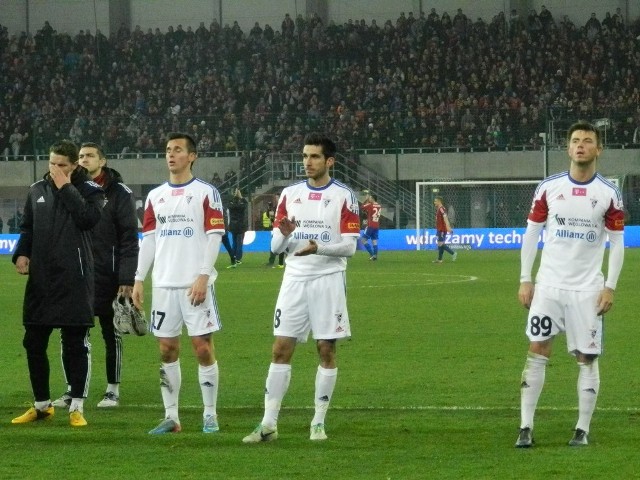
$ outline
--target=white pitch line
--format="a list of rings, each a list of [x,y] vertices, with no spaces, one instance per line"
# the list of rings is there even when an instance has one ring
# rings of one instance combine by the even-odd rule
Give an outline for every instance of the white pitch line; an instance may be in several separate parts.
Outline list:
[[[384,283],[372,285],[348,285],[347,289],[366,288],[381,288],[414,287],[421,287],[427,285],[435,285],[448,284],[472,282],[478,280],[479,277],[473,276],[451,275],[445,275],[445,277],[451,277],[453,278],[444,279],[438,275],[437,278],[423,280],[410,283]],[[429,274],[422,274],[425,275],[436,276]]]
[[[520,411],[520,406],[448,406],[426,405],[404,406],[389,407],[368,405],[369,406],[353,406],[349,407],[337,406],[331,406],[330,410],[347,411],[371,410],[390,411],[445,411],[449,412],[454,411]],[[609,412],[637,413],[640,412],[640,407],[617,407],[596,407],[596,411]],[[576,411],[577,407],[562,406],[558,407],[552,406],[538,406],[536,410],[551,411]],[[162,404],[121,404],[122,407],[127,407],[145,409],[163,409]],[[260,409],[264,406],[260,404],[254,405],[245,405],[225,407],[218,407],[222,410],[241,410]],[[313,410],[315,406],[286,406],[281,409],[294,411],[301,410]],[[192,410],[203,409],[202,405],[179,405],[180,409]]]

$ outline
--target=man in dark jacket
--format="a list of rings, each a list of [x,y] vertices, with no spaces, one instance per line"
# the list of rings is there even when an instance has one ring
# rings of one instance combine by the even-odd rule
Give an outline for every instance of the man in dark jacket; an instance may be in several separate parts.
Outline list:
[[[13,419],[12,423],[21,424],[49,418],[55,413],[50,400],[48,346],[49,338],[54,328],[61,329],[63,362],[70,367],[66,373],[71,386],[70,421],[71,427],[87,426],[83,413],[83,401],[87,394],[90,377],[90,359],[89,328],[93,326],[94,262],[90,230],[100,221],[104,197],[103,190],[90,179],[85,169],[78,164],[78,150],[76,144],[63,139],[49,148],[49,173],[30,187],[20,228],[20,237],[12,259],[19,274],[28,275],[23,306],[24,344],[35,403],[24,414]]]
[[[247,211],[248,203],[246,199],[242,197],[241,189],[236,188],[233,196],[228,205],[229,221],[228,230],[231,236],[231,250],[230,254],[235,260],[231,267],[242,263],[243,249],[243,244],[244,236],[248,228]]]
[[[107,161],[100,146],[94,143],[82,143],[79,153],[79,162],[82,167],[86,168],[91,179],[103,188],[106,198],[101,220],[92,230],[93,250],[95,262],[95,287],[94,314],[98,317],[105,345],[105,358],[107,382],[106,392],[97,407],[117,407],[119,403],[119,390],[122,362],[122,338],[114,328],[114,314],[112,303],[117,295],[130,298],[137,264],[138,246],[138,231],[135,201],[132,191],[124,184],[120,175],[117,171],[106,166]],[[53,402],[53,406],[65,408],[71,404],[71,395],[69,387],[66,393]],[[68,365],[62,365],[67,379]]]

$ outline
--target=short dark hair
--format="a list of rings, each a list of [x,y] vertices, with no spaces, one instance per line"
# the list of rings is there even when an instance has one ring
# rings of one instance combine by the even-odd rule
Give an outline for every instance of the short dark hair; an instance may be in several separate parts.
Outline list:
[[[598,147],[602,147],[602,137],[600,131],[596,126],[589,122],[584,120],[579,120],[571,125],[568,130],[567,135],[567,142],[569,143],[571,139],[572,134],[576,131],[583,131],[592,132],[595,134],[596,140]]]
[[[322,152],[325,158],[329,158],[331,157],[335,158],[337,149],[336,144],[327,136],[323,134],[319,133],[309,133],[304,140],[304,145],[310,145],[319,146],[322,148]]]
[[[99,144],[92,142],[84,142],[80,145],[80,149],[85,148],[95,148],[97,151],[99,158],[102,159],[106,158],[104,152],[102,148]]]
[[[185,139],[188,153],[197,153],[196,144],[194,138],[190,135],[186,133],[180,132],[170,132],[167,136],[167,142],[172,140],[181,139]]]
[[[79,151],[77,145],[73,142],[69,140],[63,139],[51,145],[49,149],[49,153],[53,153],[59,155],[67,157],[72,164],[78,163],[79,157]]]

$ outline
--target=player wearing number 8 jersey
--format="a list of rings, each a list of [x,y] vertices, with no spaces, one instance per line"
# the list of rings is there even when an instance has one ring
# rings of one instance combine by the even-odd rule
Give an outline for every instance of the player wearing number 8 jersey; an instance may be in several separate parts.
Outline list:
[[[283,189],[277,208],[270,250],[277,254],[286,250],[289,252],[283,279],[274,314],[274,331],[275,339],[272,350],[272,359],[267,376],[264,401],[265,407],[263,419],[253,432],[243,439],[243,443],[255,443],[277,439],[277,422],[281,404],[288,388],[291,375],[291,361],[297,342],[305,342],[311,330],[315,339],[320,361],[315,380],[315,413],[311,423],[310,440],[326,440],[324,421],[337,379],[336,339],[350,337],[350,324],[346,305],[345,274],[347,259],[355,253],[360,230],[358,202],[353,192],[347,187],[331,178],[329,172],[335,161],[336,146],[328,137],[312,133],[304,139],[303,162],[308,180]]]
[[[624,256],[624,215],[621,194],[617,187],[596,172],[596,161],[602,150],[600,133],[592,124],[579,122],[570,127],[568,134],[568,153],[571,160],[569,171],[551,176],[541,182],[536,189],[522,246],[519,300],[524,307],[529,309],[526,331],[530,344],[521,383],[521,425],[516,447],[530,447],[533,443],[534,412],[544,384],[546,365],[551,354],[553,340],[558,333],[566,332],[568,351],[576,357],[579,369],[577,386],[579,414],[574,436],[568,444],[572,446],[587,445],[591,418],[595,408],[600,382],[598,358],[602,351],[602,317],[611,307]],[[546,234],[534,290],[531,273],[537,253],[538,238],[544,227]],[[610,243],[606,282],[601,272],[607,235]]]
[[[181,385],[180,350],[180,337],[183,324],[186,328],[199,364],[198,375],[204,405],[203,432],[210,433],[218,431],[216,409],[218,386],[218,365],[215,358],[211,334],[221,328],[213,288],[216,273],[214,265],[225,229],[220,196],[216,188],[192,176],[192,167],[197,157],[194,141],[188,134],[169,134],[166,150],[166,158],[169,171],[169,181],[152,190],[146,200],[141,244],[132,298],[136,307],[141,308],[144,297],[144,280],[153,263],[152,331],[158,340],[161,359],[160,382],[165,411],[165,419],[148,433],[157,434],[181,431],[178,413],[178,399]]]

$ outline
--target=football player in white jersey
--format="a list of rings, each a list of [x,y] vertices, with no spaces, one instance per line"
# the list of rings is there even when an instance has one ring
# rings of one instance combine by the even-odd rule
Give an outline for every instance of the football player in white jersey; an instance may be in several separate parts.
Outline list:
[[[336,340],[350,336],[350,326],[346,303],[346,260],[355,253],[360,232],[358,202],[353,192],[343,184],[330,177],[330,170],[335,161],[336,147],[333,141],[324,135],[310,134],[304,139],[303,162],[307,180],[292,185],[284,189],[278,202],[270,251],[276,254],[288,250],[284,275],[274,314],[274,343],[272,349],[272,359],[266,380],[264,417],[254,431],[243,439],[244,444],[275,440],[278,436],[277,421],[282,401],[288,388],[291,375],[291,361],[297,342],[305,342],[311,330],[315,339],[320,362],[315,379],[315,412],[310,428],[310,440],[326,440],[325,418],[337,379]]]
[[[577,385],[579,416],[570,446],[587,446],[591,418],[595,408],[600,382],[598,358],[602,351],[603,316],[613,306],[614,292],[623,263],[624,251],[624,215],[621,193],[617,187],[597,173],[597,160],[603,149],[600,133],[594,126],[586,122],[577,122],[568,129],[569,171],[550,176],[541,182],[536,189],[521,250],[521,272],[518,296],[521,304],[529,310],[526,329],[530,344],[521,382],[521,425],[516,448],[532,447],[535,409],[544,384],[545,368],[551,354],[553,340],[558,333],[565,331],[568,351],[576,357],[579,370]],[[537,253],[539,235],[545,228],[546,234],[534,290],[531,272]],[[607,236],[610,243],[606,281],[601,271]]]
[[[152,282],[153,288],[150,329],[158,341],[162,365],[160,369],[161,390],[165,411],[165,419],[148,433],[157,434],[181,431],[181,426],[178,413],[178,401],[181,384],[181,371],[179,358],[181,329],[186,326],[199,365],[198,376],[204,405],[203,432],[210,433],[219,431],[216,410],[219,374],[211,334],[221,328],[213,286],[217,273],[214,266],[225,229],[220,194],[213,186],[193,176],[192,167],[197,157],[195,142],[188,134],[173,133],[168,136],[166,159],[169,171],[169,181],[152,190],[146,198],[140,251],[132,298],[137,308],[142,309],[144,298],[144,279],[153,264]]]

